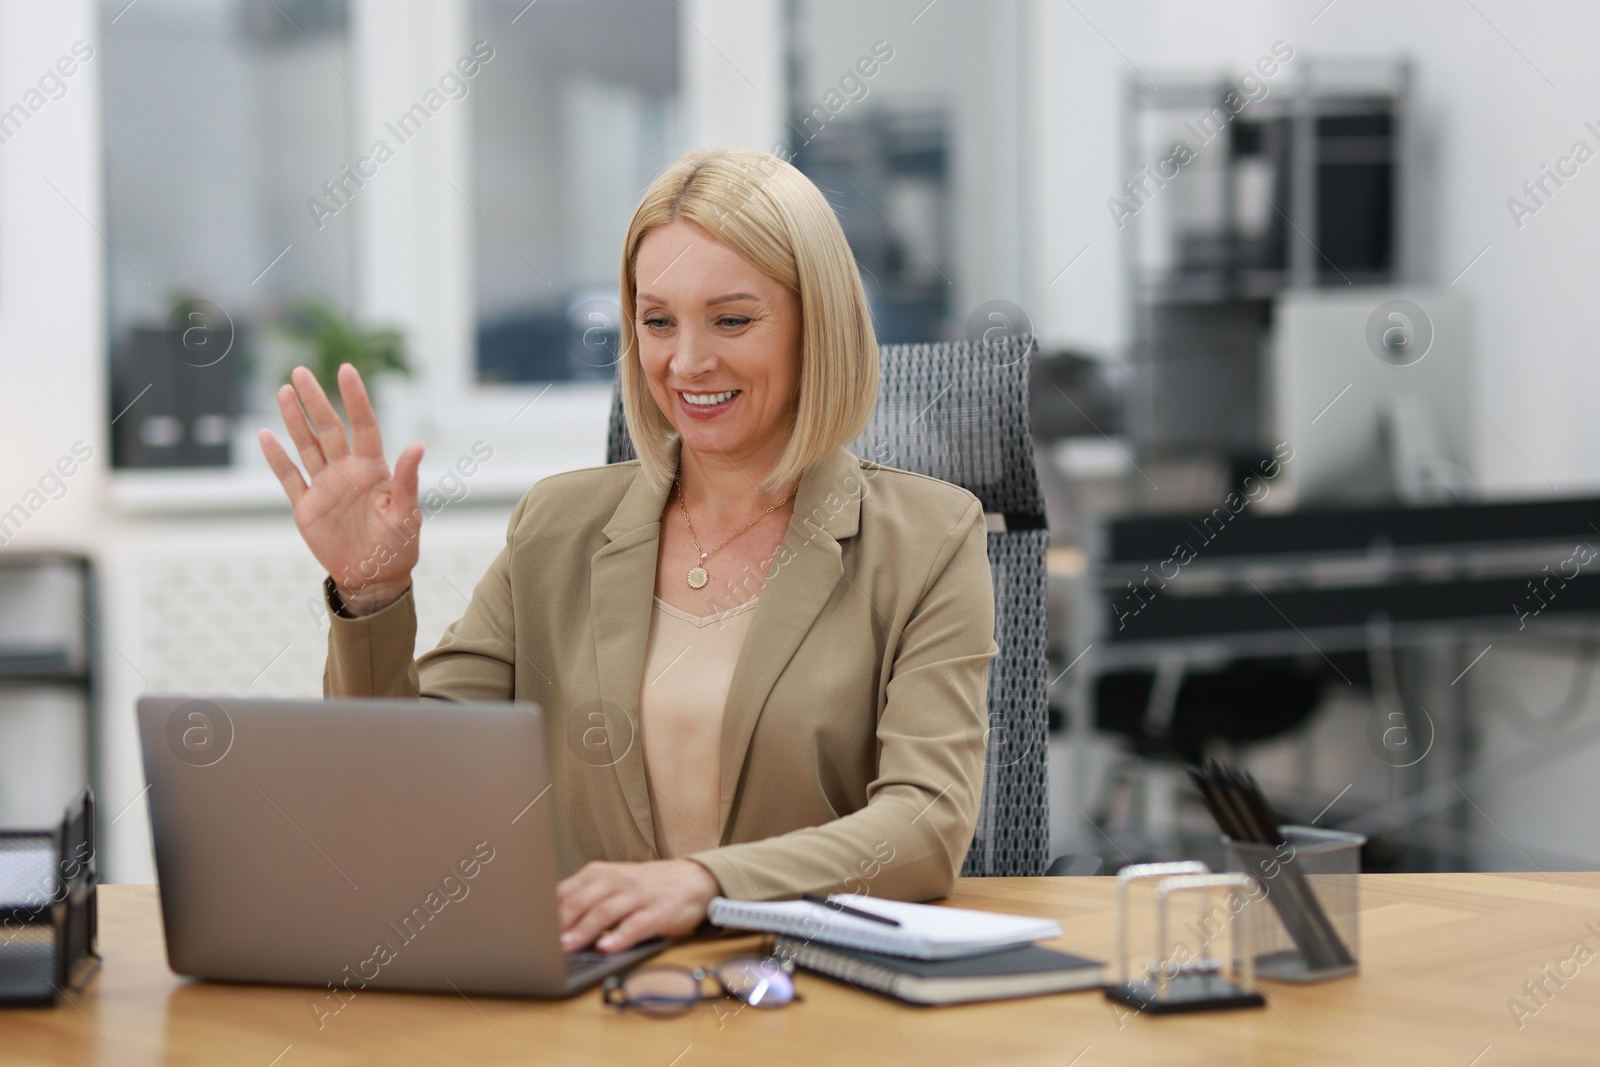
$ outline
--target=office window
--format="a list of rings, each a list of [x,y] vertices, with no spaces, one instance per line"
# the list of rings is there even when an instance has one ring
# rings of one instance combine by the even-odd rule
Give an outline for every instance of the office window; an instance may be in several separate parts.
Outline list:
[[[790,80],[787,140],[795,165],[822,188],[835,208],[862,273],[879,339],[884,342],[928,341],[983,333],[998,322],[1019,330],[1032,328],[1020,306],[1029,294],[1023,271],[1026,224],[1021,217],[1021,183],[1024,167],[1020,6],[1013,2],[961,0],[929,5],[926,0],[794,0],[790,12]]]
[[[351,159],[348,18],[344,0],[103,0],[99,10],[104,106],[107,257],[114,463],[120,467],[227,466],[235,457],[235,415],[267,409],[285,356],[273,327],[307,296],[347,309],[352,291],[352,236],[349,212],[313,217],[307,201],[328,198],[325,187]],[[255,449],[253,423],[242,430],[238,448]]]
[[[793,124],[802,135],[793,163],[827,193],[858,262],[880,343],[933,341],[948,335],[954,300],[952,277],[958,273],[952,252],[949,117],[943,109],[878,109],[821,127],[816,116],[828,114],[824,104],[797,113]]]
[[[668,0],[472,0],[473,38],[494,42],[495,58],[483,68],[473,95],[473,236],[475,244],[476,368],[480,382],[607,380],[616,372],[618,256],[630,216],[649,180],[680,151],[677,116],[679,73],[676,13]]]

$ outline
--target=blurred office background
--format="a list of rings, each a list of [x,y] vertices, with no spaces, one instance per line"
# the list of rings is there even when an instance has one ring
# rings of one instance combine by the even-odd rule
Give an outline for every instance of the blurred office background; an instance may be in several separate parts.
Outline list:
[[[1248,495],[1250,515],[1512,504],[1600,497],[1600,395],[1589,292],[1600,278],[1588,236],[1600,222],[1597,72],[1584,47],[1600,30],[1591,5],[1349,0],[878,0],[0,0],[0,825],[48,824],[78,785],[96,784],[109,881],[153,880],[132,703],[146,691],[319,696],[326,636],[317,568],[255,443],[287,365],[353,351],[410,367],[373,379],[388,453],[424,439],[423,488],[435,492],[416,581],[421,652],[463,608],[523,490],[546,474],[601,462],[616,347],[617,254],[631,209],[652,175],[683,149],[733,142],[786,153],[827,191],[851,240],[883,342],[969,338],[993,327],[1037,335],[1033,423],[1051,513],[1051,852],[1094,852],[1118,864],[1182,852],[1208,832],[1180,785],[1179,760],[1217,752],[1251,765],[1293,818],[1366,829],[1374,869],[1571,869],[1600,865],[1592,629],[1579,594],[1508,601],[1488,623],[1421,605],[1409,630],[1378,610],[1348,643],[1118,645],[1115,606],[1167,553],[1125,548]],[[1387,536],[1254,564],[1201,554],[1186,581],[1296,592],[1319,566],[1349,586],[1384,582]],[[1580,549],[1583,503],[1489,553],[1495,573],[1548,577]]]

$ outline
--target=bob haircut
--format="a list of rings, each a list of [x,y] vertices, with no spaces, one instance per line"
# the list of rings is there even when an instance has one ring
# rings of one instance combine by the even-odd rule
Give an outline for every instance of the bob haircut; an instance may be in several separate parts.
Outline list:
[[[620,268],[621,392],[628,429],[645,474],[663,490],[676,474],[670,459],[674,428],[653,398],[641,366],[637,344],[635,262],[642,239],[655,228],[680,219],[693,221],[748,262],[799,296],[801,331],[797,397],[789,412],[794,425],[787,447],[764,484],[774,492],[864,431],[876,405],[879,383],[879,353],[864,289],[851,251],[831,206],[817,187],[792,165],[770,154],[741,146],[687,152],[667,167],[645,191],[626,233]]]

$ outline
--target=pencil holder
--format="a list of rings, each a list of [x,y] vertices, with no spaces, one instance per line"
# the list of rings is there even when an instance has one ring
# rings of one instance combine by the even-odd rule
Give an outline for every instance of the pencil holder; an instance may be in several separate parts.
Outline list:
[[[1359,834],[1290,825],[1277,828],[1285,841],[1275,845],[1223,837],[1229,870],[1249,874],[1256,892],[1268,906],[1251,906],[1243,918],[1251,925],[1249,941],[1257,952],[1254,971],[1258,978],[1305,984],[1352,975],[1359,971],[1359,887],[1360,849],[1367,839]]]

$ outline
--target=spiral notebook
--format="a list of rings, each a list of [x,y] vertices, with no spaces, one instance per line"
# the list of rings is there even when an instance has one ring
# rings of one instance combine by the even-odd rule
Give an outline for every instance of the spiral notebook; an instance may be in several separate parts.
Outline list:
[[[708,909],[708,919],[717,926],[767,932],[889,955],[929,960],[975,956],[1062,935],[1060,924],[1052,920],[898,901],[855,894],[834,894],[828,898],[851,908],[897,920],[898,927],[860,918],[803,900],[752,902],[713,898]]]

